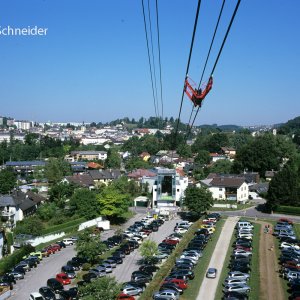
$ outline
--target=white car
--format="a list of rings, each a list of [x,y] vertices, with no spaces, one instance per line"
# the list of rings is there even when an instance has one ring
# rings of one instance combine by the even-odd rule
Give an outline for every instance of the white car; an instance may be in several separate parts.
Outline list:
[[[183,228],[176,228],[174,231],[178,233],[182,233],[183,234],[187,232],[187,229]]]
[[[203,255],[202,251],[198,250],[200,251],[194,250],[189,250],[185,251],[181,254],[192,254],[198,257],[199,258],[201,258]]]
[[[179,299],[179,293],[174,290],[164,290],[159,292],[158,292],[153,295],[153,299],[159,298],[163,298],[172,300],[176,300]]]
[[[300,247],[297,245],[285,242],[282,242],[280,246],[280,248],[284,249],[288,249],[291,248],[296,250],[300,250]]]
[[[248,256],[246,257],[251,256],[252,256],[252,252],[250,251],[246,251],[242,249],[238,249],[234,250],[233,254],[235,255]]]
[[[67,239],[63,239],[63,243],[67,246],[75,244],[74,243],[73,239],[71,239],[65,238]]]
[[[191,260],[195,265],[198,261],[199,259],[197,256],[193,255],[186,254],[182,254],[180,257],[180,259],[187,259]]]
[[[43,300],[45,299],[41,294],[37,292],[34,292],[30,294],[29,300]]]
[[[134,235],[135,234],[127,230],[123,232],[125,233],[124,234],[129,237],[133,237]]]
[[[245,233],[241,234],[238,234],[238,238],[242,238],[252,240],[253,238],[253,234]]]

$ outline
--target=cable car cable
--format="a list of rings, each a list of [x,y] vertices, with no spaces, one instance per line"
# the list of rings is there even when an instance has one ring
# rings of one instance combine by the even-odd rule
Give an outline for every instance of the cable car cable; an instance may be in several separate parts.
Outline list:
[[[146,39],[147,49],[148,57],[148,61],[150,72],[151,81],[152,91],[154,103],[155,114],[158,119],[158,115],[156,107],[156,103],[154,89],[153,80],[152,71],[150,55],[149,45],[148,38],[147,29],[145,13],[144,2],[144,0],[142,0],[142,7],[144,23],[144,27]]]
[[[201,1],[202,0],[198,0],[198,2],[195,19],[194,24],[193,32],[192,37],[189,54],[187,66],[185,76],[185,80],[186,78],[189,70],[190,62],[192,54],[193,47],[195,35],[197,27],[198,18],[200,9]],[[181,100],[180,106],[179,113],[176,125],[175,133],[174,138],[174,145],[175,147],[176,138],[178,131],[178,127],[179,125],[182,108],[183,101],[185,90],[184,92],[184,88],[183,88]]]

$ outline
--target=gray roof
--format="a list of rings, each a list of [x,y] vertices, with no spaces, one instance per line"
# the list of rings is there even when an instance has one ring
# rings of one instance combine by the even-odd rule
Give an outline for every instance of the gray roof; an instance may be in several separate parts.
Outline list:
[[[111,180],[119,178],[121,175],[121,173],[119,169],[111,169],[105,170],[99,169],[101,170],[90,170],[89,173],[93,179],[94,180],[111,179]]]
[[[77,155],[75,154],[84,155],[94,155],[103,154],[107,154],[107,152],[105,151],[73,151],[72,150],[71,155]]]
[[[46,162],[44,161],[9,161],[8,163],[7,161],[5,165],[8,167],[23,166],[27,167],[25,166],[45,166],[46,164]]]
[[[236,177],[216,177],[215,179],[214,177],[210,183],[210,186],[221,187],[226,187],[239,188],[245,181],[245,179],[244,178]]]
[[[13,207],[17,206],[15,201],[13,197],[10,195],[4,195],[0,196],[0,207],[4,207],[9,206]]]

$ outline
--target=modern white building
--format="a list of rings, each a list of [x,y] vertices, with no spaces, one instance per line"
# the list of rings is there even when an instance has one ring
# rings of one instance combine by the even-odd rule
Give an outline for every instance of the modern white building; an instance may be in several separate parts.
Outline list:
[[[181,203],[184,196],[185,191],[188,185],[188,177],[180,175],[176,170],[172,169],[166,169],[162,168],[157,170],[157,176],[153,185],[153,190],[152,207],[168,207],[181,206]]]
[[[28,130],[32,127],[32,123],[31,121],[27,121],[21,120],[22,121],[16,120],[15,119],[14,124],[17,128],[17,129]]]

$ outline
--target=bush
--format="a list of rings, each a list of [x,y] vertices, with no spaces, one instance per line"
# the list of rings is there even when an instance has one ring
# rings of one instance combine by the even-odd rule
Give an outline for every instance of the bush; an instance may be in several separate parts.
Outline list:
[[[17,264],[22,260],[24,256],[28,255],[30,253],[35,251],[35,248],[30,245],[24,245],[24,246],[14,252],[10,255],[1,259],[0,264],[0,274],[4,274],[14,267]]]
[[[63,230],[65,233],[71,231],[82,223],[86,221],[86,219],[84,218],[79,218],[65,223],[49,227],[45,229],[40,232],[40,235],[46,235],[50,233],[58,232],[62,232]]]
[[[89,263],[84,263],[82,266],[82,270],[84,271],[88,271],[91,267],[91,264]]]
[[[300,207],[284,206],[278,206],[276,209],[276,213],[280,213],[294,215],[300,215]]]

